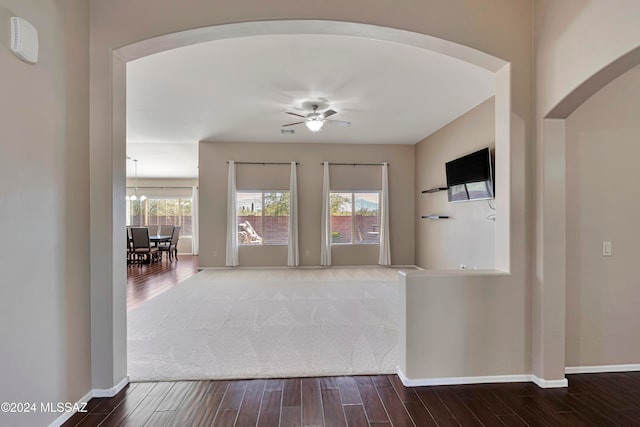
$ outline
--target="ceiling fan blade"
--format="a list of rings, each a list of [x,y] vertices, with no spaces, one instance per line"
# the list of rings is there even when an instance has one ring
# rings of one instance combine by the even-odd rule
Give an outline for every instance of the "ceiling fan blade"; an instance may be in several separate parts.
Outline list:
[[[288,126],[296,125],[305,123],[305,121],[299,121],[301,122],[296,122],[282,125],[283,127]]]
[[[335,114],[337,114],[337,112],[331,109],[326,111],[319,116],[322,118],[326,118]]]
[[[284,112],[287,114],[303,118],[306,118],[306,116],[291,112]]]
[[[351,122],[336,120],[322,120],[327,124],[340,126],[344,126],[346,127],[351,125]]]

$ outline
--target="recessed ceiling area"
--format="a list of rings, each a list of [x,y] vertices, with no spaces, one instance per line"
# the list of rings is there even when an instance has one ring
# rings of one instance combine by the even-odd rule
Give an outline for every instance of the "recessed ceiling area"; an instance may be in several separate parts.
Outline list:
[[[212,41],[179,48],[144,57],[127,63],[127,154],[138,160],[138,177],[197,178],[197,143],[201,141],[297,143],[415,144],[495,94],[495,74],[472,64],[426,49],[366,38],[324,35],[263,35]],[[285,128],[295,130],[294,134],[282,134],[282,125],[298,121],[297,117],[284,113],[288,111],[303,115],[312,112],[304,107],[314,100],[337,112],[331,119],[352,122],[349,127],[325,125],[319,133],[310,132],[303,124]],[[127,176],[133,176],[133,164],[128,164]]]

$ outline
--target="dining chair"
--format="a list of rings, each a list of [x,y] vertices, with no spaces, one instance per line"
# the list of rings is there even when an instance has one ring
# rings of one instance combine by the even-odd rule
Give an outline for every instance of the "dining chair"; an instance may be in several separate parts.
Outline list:
[[[177,257],[177,246],[179,238],[181,227],[177,226],[178,227],[173,227],[171,241],[164,244],[160,244],[158,247],[161,252],[167,252],[169,257],[169,261],[171,262],[174,256],[177,262],[178,258]]]
[[[137,228],[131,228],[132,242],[134,255],[138,262],[144,260],[148,263],[158,261],[159,251],[158,247],[152,246],[149,237],[149,230],[146,228]]]
[[[160,226],[159,230],[158,235],[165,236],[171,236],[173,231],[174,227],[173,225],[169,226]]]
[[[128,226],[126,228],[126,233],[127,255],[127,265],[129,265],[135,262],[135,257],[133,249],[131,233],[130,229],[132,228]]]

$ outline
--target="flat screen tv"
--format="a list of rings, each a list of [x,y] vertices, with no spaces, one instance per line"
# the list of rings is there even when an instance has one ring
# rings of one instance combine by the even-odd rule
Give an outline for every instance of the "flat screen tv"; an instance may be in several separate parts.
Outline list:
[[[488,147],[448,162],[445,165],[448,191],[448,201],[455,202],[490,199],[494,197],[494,192],[492,160],[490,149]]]

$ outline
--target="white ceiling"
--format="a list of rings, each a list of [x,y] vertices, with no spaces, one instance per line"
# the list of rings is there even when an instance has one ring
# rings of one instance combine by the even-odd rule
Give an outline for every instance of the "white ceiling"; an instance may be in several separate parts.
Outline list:
[[[138,177],[197,178],[197,142],[202,141],[251,142],[414,144],[495,94],[495,74],[476,66],[429,50],[365,38],[321,35],[265,35],[212,41],[171,50],[132,61],[127,64],[127,154],[138,160]],[[289,110],[303,115],[310,112],[302,107],[310,101],[316,101],[338,112],[332,119],[350,121],[351,127],[327,126],[314,135],[304,125],[292,126],[296,134],[281,134],[281,125],[301,120],[284,112]],[[133,176],[133,162],[128,162],[128,176]]]

